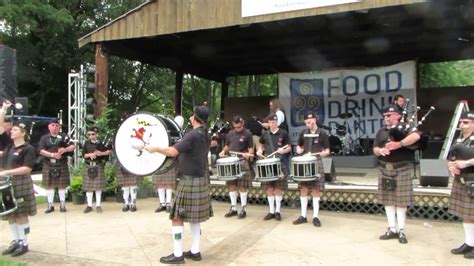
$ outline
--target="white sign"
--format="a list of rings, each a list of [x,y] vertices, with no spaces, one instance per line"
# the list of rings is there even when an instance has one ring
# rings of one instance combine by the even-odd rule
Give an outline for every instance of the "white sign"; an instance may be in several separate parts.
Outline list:
[[[345,69],[316,73],[279,73],[279,98],[284,108],[289,128],[291,142],[295,144],[300,131],[305,128],[303,116],[307,111],[312,111],[318,114],[320,123],[336,130],[345,128],[348,135],[354,138],[374,138],[375,134],[383,125],[383,118],[381,114],[384,107],[393,102],[394,95],[401,94],[406,98],[410,99],[410,105],[407,111],[410,112],[416,105],[416,74],[415,61],[409,61],[390,66],[372,69],[358,70]]]
[[[358,2],[361,0],[241,0],[242,8],[242,17],[246,17],[269,14],[283,12],[298,10],[328,6]]]

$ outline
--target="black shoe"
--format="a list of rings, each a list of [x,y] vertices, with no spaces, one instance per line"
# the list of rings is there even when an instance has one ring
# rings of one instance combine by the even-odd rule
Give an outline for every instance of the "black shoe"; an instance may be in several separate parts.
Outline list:
[[[471,251],[473,248],[468,245],[465,243],[464,243],[459,247],[451,250],[451,253],[456,255],[465,254]]]
[[[184,258],[184,256],[176,257],[175,257],[173,253],[168,256],[160,258],[160,262],[166,264],[181,264],[185,263]]]
[[[295,225],[304,224],[302,223],[307,223],[307,218],[302,216],[299,216],[294,222],[293,220],[293,224]]]
[[[399,234],[390,230],[390,227],[387,232],[383,235],[382,235],[378,238],[381,240],[386,240],[399,238]]]
[[[162,211],[166,211],[166,209],[167,209],[165,205],[160,205],[155,211],[155,213],[162,212]]]
[[[469,259],[474,259],[474,248],[470,248],[472,249],[468,252],[464,254],[464,258]]]
[[[54,206],[50,205],[45,212],[47,214],[53,212],[54,212]]]
[[[169,213],[171,212],[171,206],[172,205],[168,204],[166,206],[166,212]]]
[[[92,212],[93,209],[91,208],[93,207],[87,206],[85,210],[83,212],[87,214],[88,213]]]
[[[122,212],[126,212],[130,210],[130,206],[127,204],[125,204],[122,209]]]
[[[98,213],[102,213],[103,211],[101,207],[102,206],[96,206],[96,212]]]
[[[20,242],[18,245],[18,247],[15,251],[14,250],[11,254],[12,257],[16,257],[24,254],[27,252],[28,252],[28,245],[24,245]]]
[[[183,253],[184,258],[189,259],[196,261],[201,261],[202,259],[200,252],[194,254],[190,251],[187,251]]]
[[[136,205],[132,205],[130,209],[132,213],[133,212],[136,212],[137,210],[137,209]]]
[[[278,221],[282,220],[281,219],[281,214],[278,212],[276,212],[275,215],[275,219]]]
[[[404,232],[404,230],[400,230],[398,234],[399,235],[398,239],[399,237],[399,243],[404,244],[408,243],[408,241]]]
[[[15,250],[19,248],[19,244],[18,241],[12,240],[14,241],[11,241],[10,245],[7,249],[2,251],[2,255],[7,255],[12,254]]]
[[[240,219],[244,219],[246,216],[246,210],[244,209],[242,209],[238,215],[239,220]]]
[[[316,227],[321,227],[321,223],[318,217],[314,217],[313,220],[313,225]]]
[[[225,214],[225,217],[228,218],[233,216],[237,216],[238,214],[237,210],[234,210],[231,206],[231,208],[228,213]]]
[[[60,206],[60,212],[67,212],[67,210],[65,206]]]
[[[275,218],[275,214],[269,213],[262,219],[265,221],[270,220]]]

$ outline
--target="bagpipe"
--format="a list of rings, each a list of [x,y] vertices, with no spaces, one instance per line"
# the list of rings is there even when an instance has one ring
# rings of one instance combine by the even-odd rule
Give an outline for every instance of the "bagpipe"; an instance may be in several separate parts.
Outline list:
[[[66,133],[64,133],[62,129],[63,127],[63,121],[62,117],[63,113],[63,110],[60,110],[58,114],[59,130],[58,138],[62,139],[61,140],[59,147],[67,147],[71,145],[76,143],[77,141],[72,138],[70,132]],[[74,151],[69,152],[63,153],[66,156],[73,157],[74,155]]]

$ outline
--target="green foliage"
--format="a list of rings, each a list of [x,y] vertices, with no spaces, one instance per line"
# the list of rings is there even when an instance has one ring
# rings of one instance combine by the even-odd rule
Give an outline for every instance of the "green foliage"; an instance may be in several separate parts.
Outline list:
[[[47,197],[45,196],[36,196],[35,198],[36,204],[42,204],[47,202]]]
[[[420,88],[450,87],[459,86],[470,86],[474,85],[474,60],[463,60],[465,61],[444,62],[440,63],[424,64],[419,64],[419,74]]]
[[[69,188],[69,192],[73,194],[82,194],[83,192],[83,177],[81,176],[75,176],[71,181]]]
[[[149,177],[144,177],[140,183],[139,181],[138,188],[143,189],[153,189],[154,186],[152,182]]]
[[[86,167],[84,162],[80,162],[82,163],[79,163],[77,167],[73,167],[71,170],[71,175],[74,177],[82,177],[85,170],[85,166]]]
[[[116,193],[120,188],[120,186],[117,181],[116,176],[117,169],[115,166],[107,164],[104,169],[105,176],[106,180],[105,192],[110,193]]]

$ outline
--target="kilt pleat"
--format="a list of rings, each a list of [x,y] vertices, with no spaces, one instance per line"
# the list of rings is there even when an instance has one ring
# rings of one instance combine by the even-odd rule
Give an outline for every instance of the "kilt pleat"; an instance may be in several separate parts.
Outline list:
[[[325,189],[325,175],[324,171],[323,164],[321,157],[318,157],[317,160],[316,164],[317,164],[319,175],[320,173],[320,178],[321,179],[307,182],[298,182],[298,188],[300,189],[304,186],[310,189],[316,188],[317,189],[320,191],[324,191]]]
[[[12,180],[14,195],[17,201],[17,210],[14,212],[4,216],[2,216],[2,220],[6,220],[10,217],[28,216],[32,216],[36,215],[37,211],[36,204],[35,195],[33,187],[33,182],[30,175],[21,175],[17,176],[13,176]]]
[[[252,186],[252,178],[249,163],[247,160],[240,160],[241,171],[246,173],[242,176],[243,177],[236,180],[227,181],[226,184],[228,185],[235,184],[237,187],[242,188],[250,189]]]
[[[470,219],[470,220],[474,219],[474,197],[468,196],[467,193],[467,189],[465,185],[461,183],[459,177],[455,177],[453,181],[450,199],[449,198],[449,203],[448,212],[459,217],[463,219]]]
[[[174,188],[176,185],[176,177],[177,173],[176,171],[176,167],[172,168],[166,172],[158,175],[159,174],[153,174],[152,177],[152,181],[156,188],[162,188],[160,187],[170,186]]]
[[[99,190],[103,191],[105,188],[105,179],[104,166],[91,166],[87,165],[84,171],[83,186],[83,191],[86,192],[91,192]],[[88,175],[88,169],[93,167],[96,167],[98,170],[98,175],[94,178],[90,178]]]
[[[383,167],[379,166],[378,193],[378,203],[387,206],[392,206],[394,205],[399,207],[408,206],[414,206],[414,197],[413,184],[411,174],[411,166],[407,165],[407,166],[392,170],[388,170]],[[396,187],[394,191],[390,191],[382,190],[382,177],[394,178],[396,181]]]
[[[117,182],[120,186],[124,187],[133,186],[137,186],[140,179],[140,177],[130,173],[126,172],[123,172],[119,167],[116,172],[116,176]]]
[[[202,177],[198,178],[183,179],[178,182],[176,189],[175,197],[172,202],[172,206],[170,214],[170,219],[180,218],[185,222],[194,223],[198,223],[206,221],[213,216],[213,211],[209,196],[209,187],[207,178]]]
[[[55,168],[59,168],[60,172],[60,176],[58,178],[54,178],[50,177],[49,172],[51,168],[54,168],[47,162],[43,162],[42,175],[42,182],[43,186],[47,187],[51,187],[66,188],[70,183],[70,179],[69,168],[67,164],[67,162],[62,162],[57,165],[59,166],[54,166]]]

